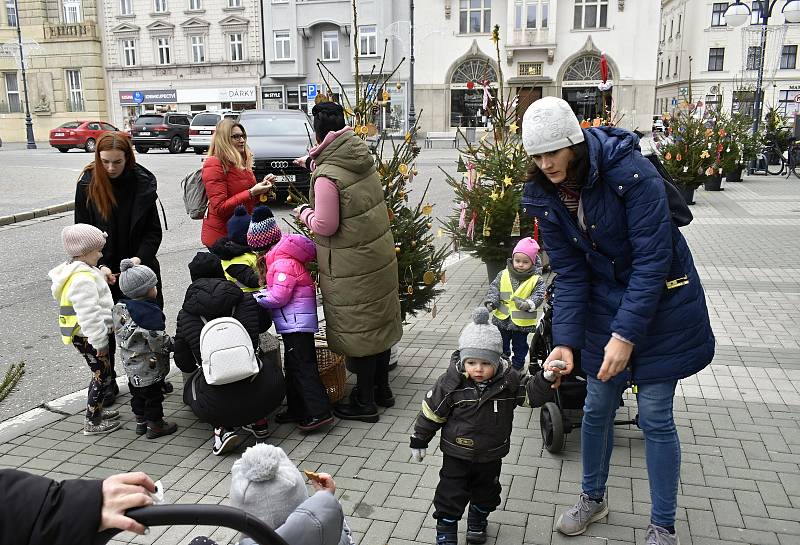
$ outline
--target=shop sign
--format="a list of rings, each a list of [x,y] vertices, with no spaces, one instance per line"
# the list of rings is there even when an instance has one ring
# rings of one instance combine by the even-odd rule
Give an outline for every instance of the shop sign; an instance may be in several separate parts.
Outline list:
[[[283,94],[281,90],[262,90],[262,100],[282,100]]]
[[[177,91],[174,89],[164,89],[162,90],[140,90],[120,91],[119,95],[120,105],[151,104],[156,104],[177,103]]]

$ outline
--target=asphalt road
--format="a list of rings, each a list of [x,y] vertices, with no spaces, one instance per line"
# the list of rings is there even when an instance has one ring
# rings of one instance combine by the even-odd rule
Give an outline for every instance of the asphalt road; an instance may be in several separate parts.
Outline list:
[[[59,230],[73,221],[72,212],[0,227],[0,278],[4,278],[0,292],[0,378],[12,363],[25,361],[26,372],[16,389],[0,405],[0,422],[57,397],[84,388],[88,383],[89,375],[87,366],[74,349],[61,343],[57,327],[57,306],[51,295],[47,271],[63,259]],[[200,165],[200,158],[192,153],[173,155],[155,149],[146,155],[138,155],[136,159],[155,174],[159,182],[159,194],[165,208],[168,226],[158,255],[162,270],[168,331],[174,332],[176,315],[190,280],[187,265],[196,252],[204,249],[200,242],[200,221],[191,220],[184,212],[179,183],[184,176]],[[63,154],[45,145],[36,150],[27,150],[18,146],[0,147],[0,215],[12,214],[72,200],[76,181],[81,168],[91,160],[91,155],[76,150]],[[434,204],[434,218],[446,217],[452,206],[452,192],[438,169],[440,165],[454,173],[457,157],[455,150],[424,150],[418,159],[419,176],[415,180],[410,195],[411,202],[418,200],[428,178],[434,178],[425,201]],[[274,211],[282,228],[290,229],[282,220],[289,218],[290,205],[275,205]],[[443,237],[436,242],[444,244],[448,241]],[[123,372],[118,361],[117,372]]]

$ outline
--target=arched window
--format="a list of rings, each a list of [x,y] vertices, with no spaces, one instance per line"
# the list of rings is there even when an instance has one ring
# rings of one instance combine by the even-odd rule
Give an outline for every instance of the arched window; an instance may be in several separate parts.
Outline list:
[[[494,67],[488,59],[475,57],[465,60],[454,69],[450,81],[451,107],[450,125],[454,127],[486,127],[486,114],[483,110],[484,93],[483,88],[483,82],[488,80],[491,94],[494,95],[497,82],[497,73]]]
[[[492,65],[487,60],[479,59],[470,59],[459,65],[454,71],[451,80],[451,84],[466,84],[469,82],[476,82],[486,80],[493,82],[497,82],[497,75]]]
[[[601,79],[600,74],[600,57],[595,55],[585,55],[576,59],[569,64],[564,73],[563,81],[569,81],[592,82],[600,83]],[[613,80],[613,75],[609,67],[609,80]]]

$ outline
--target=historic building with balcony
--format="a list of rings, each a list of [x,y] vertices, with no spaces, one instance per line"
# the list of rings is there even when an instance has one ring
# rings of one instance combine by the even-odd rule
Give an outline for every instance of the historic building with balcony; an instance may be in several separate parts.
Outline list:
[[[196,112],[208,109],[230,109],[239,110],[257,107],[257,87],[264,70],[259,0],[102,0],[105,62],[109,93],[109,105],[112,121],[127,127],[140,113],[173,111]]]
[[[49,131],[67,121],[81,119],[107,118],[106,95],[100,33],[96,0],[8,0],[0,5],[0,137],[5,141],[25,141],[25,92],[19,56],[17,24],[21,31],[30,111],[36,140],[47,140]]]

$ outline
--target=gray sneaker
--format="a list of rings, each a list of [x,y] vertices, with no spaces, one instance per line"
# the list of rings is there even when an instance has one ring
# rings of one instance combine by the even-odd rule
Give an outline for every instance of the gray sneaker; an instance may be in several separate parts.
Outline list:
[[[679,545],[679,539],[677,534],[671,534],[664,528],[656,525],[650,524],[647,529],[646,534],[646,545]]]
[[[574,536],[584,533],[590,523],[601,519],[608,514],[608,505],[605,499],[599,503],[592,500],[584,493],[581,494],[576,504],[560,515],[556,526],[557,530],[563,534],[570,536]]]
[[[90,421],[86,419],[83,434],[86,435],[97,435],[111,432],[117,429],[120,425],[120,421],[104,420],[97,424],[94,424]]]

